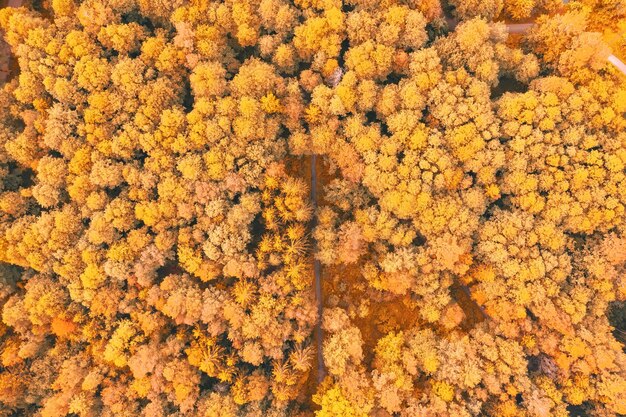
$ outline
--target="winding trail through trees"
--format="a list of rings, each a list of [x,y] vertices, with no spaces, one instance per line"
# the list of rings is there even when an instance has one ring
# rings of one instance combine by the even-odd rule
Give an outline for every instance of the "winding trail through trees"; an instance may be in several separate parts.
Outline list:
[[[0,85],[8,81],[11,77],[12,67],[16,64],[12,59],[10,48],[1,35],[0,36]],[[0,8],[9,7],[20,7],[22,4],[22,0],[0,0]]]
[[[321,327],[321,322],[323,310],[323,302],[321,276],[321,262],[313,257],[313,263],[314,283],[318,315],[318,320],[315,329],[315,336],[317,347],[317,379],[318,383],[321,383],[325,376],[325,368],[322,350],[323,336],[323,331]],[[316,212],[318,205],[317,180],[317,155],[311,155],[311,195],[310,193],[312,207]],[[314,217],[313,225],[315,228],[316,217]],[[315,254],[315,242],[313,242],[314,247],[313,254]]]
[[[527,32],[534,24],[532,23],[515,23],[513,24],[507,24],[507,28],[509,33],[514,34],[522,34]]]

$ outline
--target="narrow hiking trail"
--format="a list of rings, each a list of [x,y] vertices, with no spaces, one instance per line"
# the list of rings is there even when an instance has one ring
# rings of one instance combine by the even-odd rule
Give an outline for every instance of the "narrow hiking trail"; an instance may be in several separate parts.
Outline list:
[[[4,39],[2,35],[0,35],[0,85],[8,81],[15,72],[16,62],[12,58],[10,48],[8,44]],[[21,0],[0,0],[0,8],[9,7],[19,7],[23,4]]]
[[[318,321],[315,328],[315,336],[317,347],[317,379],[318,383],[321,383],[325,376],[325,369],[322,349],[323,337],[323,331],[321,327],[321,323],[323,310],[323,301],[321,277],[321,262],[313,257],[313,268],[315,292],[318,314]],[[318,204],[318,195],[317,188],[318,184],[317,171],[317,155],[311,155],[311,202],[314,212],[317,210]],[[315,254],[315,242],[313,242],[313,254]],[[315,218],[313,222],[313,228],[316,224]]]

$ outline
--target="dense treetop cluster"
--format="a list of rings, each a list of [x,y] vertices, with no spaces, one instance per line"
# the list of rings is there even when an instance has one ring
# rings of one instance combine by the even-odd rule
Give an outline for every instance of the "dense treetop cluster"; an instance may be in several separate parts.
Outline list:
[[[282,417],[615,416],[626,413],[626,81],[607,61],[609,54],[626,54],[626,2],[622,0],[513,0],[347,0],[47,0],[0,10],[0,27],[20,70],[0,92],[0,416]],[[317,155],[325,183],[317,207],[310,202],[306,165],[309,155]],[[319,317],[314,288],[313,260],[323,264],[323,314]],[[538,23],[524,36],[511,36],[504,22],[533,18]],[[324,335],[319,347],[313,335],[316,328]]]

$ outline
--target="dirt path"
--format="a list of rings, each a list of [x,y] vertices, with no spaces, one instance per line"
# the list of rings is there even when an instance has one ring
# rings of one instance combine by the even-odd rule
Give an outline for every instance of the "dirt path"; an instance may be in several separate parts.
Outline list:
[[[321,278],[321,265],[319,260],[315,259],[313,267],[315,292],[319,319],[315,328],[315,336],[317,347],[317,364],[318,362],[317,377],[318,383],[321,383],[325,376],[325,369],[322,350],[323,336],[323,331],[321,327],[321,321],[323,309],[323,300]],[[314,210],[317,210],[318,204],[318,194],[317,189],[318,185],[317,166],[317,155],[311,155],[311,203]],[[314,244],[314,253],[315,251],[315,242]]]
[[[510,34],[522,34],[527,32],[534,24],[532,23],[516,23],[512,24],[507,24],[507,28]]]
[[[610,55],[607,60],[612,64],[625,75],[626,75],[626,64],[614,55]]]
[[[15,61],[12,62],[11,52],[9,46],[4,40],[0,33],[0,85],[1,85],[8,81],[12,74],[11,73],[12,67],[15,66]],[[24,1],[20,0],[0,0],[0,8],[11,7],[20,7]]]

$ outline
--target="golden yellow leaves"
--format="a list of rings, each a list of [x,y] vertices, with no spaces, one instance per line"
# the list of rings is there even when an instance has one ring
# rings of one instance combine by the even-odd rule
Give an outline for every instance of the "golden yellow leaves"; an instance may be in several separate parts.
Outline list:
[[[330,373],[337,376],[343,375],[347,370],[349,366],[359,364],[363,358],[362,341],[360,330],[356,326],[351,326],[327,337],[324,343],[323,348],[325,363]]]
[[[305,116],[304,116],[306,121],[311,124],[314,124],[320,121],[322,112],[320,108],[312,104],[306,108],[305,112]]]
[[[111,338],[106,345],[103,354],[104,359],[109,362],[120,368],[126,366],[129,356],[130,350],[144,339],[140,333],[135,324],[129,320],[122,320],[119,323]]]
[[[320,411],[316,413],[316,417],[367,417],[368,413],[355,408],[352,402],[347,399],[342,392],[341,387],[334,383],[331,387],[325,390],[320,394],[315,394],[313,397],[313,401],[321,407]]]
[[[190,77],[190,83],[195,96],[200,97],[220,96],[225,92],[226,86],[226,81],[224,77],[226,73],[226,71],[222,65],[218,62],[199,63],[194,69]]]
[[[84,56],[76,63],[75,70],[78,75],[77,82],[79,86],[88,90],[93,91],[101,89],[110,81],[110,69],[106,59],[93,56]]]
[[[358,78],[385,78],[390,71],[392,66],[394,53],[394,49],[385,45],[377,44],[371,41],[366,42],[350,49],[346,54],[346,65],[349,69],[354,70]]]
[[[53,0],[51,5],[55,15],[64,16],[69,16],[75,12],[76,6],[73,0]]]
[[[262,197],[262,202],[265,207],[262,212],[262,216],[267,232],[262,236],[257,248],[256,257],[259,268],[263,269],[269,265],[283,265],[283,273],[288,282],[297,290],[304,290],[308,285],[306,278],[311,267],[305,261],[309,247],[303,222],[307,221],[311,213],[305,197],[307,187],[298,179],[287,177],[278,166],[273,175],[266,175]]]
[[[512,156],[530,152],[542,156],[541,163],[533,165],[533,171],[541,164],[542,175],[528,176],[529,167],[509,169],[504,178],[503,193],[513,193],[516,204],[525,210],[557,222],[564,221],[566,228],[588,232],[614,223],[616,216],[622,209],[621,204],[614,197],[615,184],[622,181],[621,168],[624,162],[620,151],[603,152],[600,137],[592,131],[596,119],[601,119],[603,112],[598,100],[606,100],[608,96],[592,98],[585,89],[577,91],[565,78],[550,77],[534,81],[532,90],[522,95],[505,95],[499,102],[499,113],[504,119],[503,132],[513,138],[506,143],[507,153]],[[586,103],[586,111],[597,116],[584,118],[580,109]],[[567,153],[562,150],[560,142],[572,146]],[[615,107],[608,101],[606,109]],[[615,129],[611,125],[603,124],[608,129]]]
[[[222,180],[228,171],[232,170],[233,164],[233,157],[225,154],[216,148],[205,153],[203,157],[206,168],[206,172],[209,179],[214,180]],[[197,167],[200,171],[203,168]]]
[[[201,281],[206,282],[216,278],[220,273],[220,268],[213,262],[208,260],[202,255],[200,251],[194,249],[188,246],[182,244],[178,246],[178,260],[183,268],[187,271],[200,279]]]
[[[255,300],[257,296],[256,293],[256,286],[249,281],[245,279],[239,279],[235,284],[232,291],[235,301],[245,307],[247,306]]]
[[[495,281],[496,277],[496,273],[493,267],[489,265],[477,265],[471,269],[469,273],[462,278],[467,285],[473,282],[479,282],[490,283]]]
[[[59,314],[49,297],[30,289],[28,313],[16,301],[5,316],[16,330],[30,322],[68,343],[80,337],[116,368],[130,361],[147,330],[163,375],[134,375],[128,409],[144,407],[136,398],[168,398],[172,412],[234,416],[238,405],[273,407],[296,399],[313,364],[309,333],[317,315],[311,297],[310,247],[305,223],[312,217],[305,183],[290,178],[272,163],[285,157],[288,143],[294,153],[320,153],[341,176],[324,194],[329,204],[318,212],[318,258],[328,264],[363,264],[357,287],[364,301],[355,304],[339,291],[328,300],[343,307],[362,324],[374,316],[368,295],[413,303],[418,320],[433,329],[430,335],[396,331],[380,339],[373,361],[361,361],[367,351],[354,346],[360,329],[342,320],[326,329],[332,334],[325,348],[331,372],[342,377],[326,382],[314,399],[321,407],[318,416],[432,412],[450,416],[466,412],[467,398],[477,398],[485,405],[470,412],[518,415],[555,401],[545,412],[561,416],[567,402],[617,405],[624,382],[610,376],[595,377],[596,369],[614,369],[617,348],[590,344],[588,335],[587,308],[597,317],[615,290],[611,277],[590,277],[569,264],[572,238],[561,230],[592,233],[616,226],[625,212],[620,194],[626,157],[620,149],[623,107],[611,84],[597,80],[585,88],[554,79],[535,81],[526,94],[507,93],[498,103],[496,119],[488,82],[510,73],[525,83],[536,77],[532,59],[502,44],[502,28],[476,21],[450,45],[419,50],[440,23],[428,27],[418,8],[435,18],[441,5],[433,1],[407,6],[360,0],[345,9],[337,0],[234,2],[193,1],[171,12],[175,3],[152,9],[142,0],[131,12],[126,1],[117,9],[103,0],[51,1],[56,17],[45,23],[21,11],[0,12],[9,38],[28,65],[7,92],[19,99],[9,107],[28,125],[19,139],[5,145],[10,157],[38,172],[35,186],[13,192],[11,172],[0,204],[4,217],[23,217],[34,203],[44,208],[38,218],[24,217],[0,236],[1,260],[60,274],[88,318]],[[527,355],[549,354],[563,371],[575,370],[595,374],[556,383],[527,378],[523,356],[510,346],[483,339],[471,348],[455,342],[464,312],[450,297],[449,287],[460,275],[471,296],[492,317],[476,326],[521,341]],[[578,48],[569,56],[553,56],[556,71],[598,59],[588,48]],[[489,360],[481,371],[455,378],[466,360],[480,347]],[[463,2],[466,14],[492,14],[501,7],[498,1]],[[123,381],[108,375],[82,388],[93,392],[104,378],[106,403]],[[78,414],[88,414],[91,397],[86,392],[65,401]],[[110,321],[119,307],[138,324],[128,329]],[[2,356],[10,366],[19,365],[18,348],[10,345]],[[160,345],[159,331],[177,326],[176,337]],[[57,204],[79,207],[71,215],[57,216]],[[220,381],[209,388],[199,382],[201,371]],[[588,73],[580,68],[569,75],[582,80]],[[193,337],[180,323],[197,325]],[[598,260],[593,273],[610,269]],[[601,47],[591,36],[578,39]],[[590,302],[590,290],[602,295]],[[568,334],[563,341],[550,332]],[[511,214],[506,220],[496,206]]]
[[[277,113],[281,111],[281,105],[279,99],[271,92],[261,98],[260,102],[261,104],[261,109],[265,112],[269,114]]]
[[[184,157],[178,162],[177,167],[183,178],[189,180],[196,180],[201,175],[202,169],[202,157],[198,154],[189,154]],[[209,161],[207,161],[209,176],[212,179],[221,179],[221,177],[214,175],[215,171],[210,162],[210,158],[205,158]],[[218,161],[217,160],[218,164],[222,161]]]
[[[292,366],[294,370],[301,372],[306,372],[311,368],[314,351],[311,345],[304,347],[299,347],[295,349],[290,353],[289,357],[289,361]]]
[[[432,389],[435,395],[436,395],[446,402],[451,402],[454,398],[454,388],[448,383],[444,381],[435,381],[432,385]]]
[[[343,27],[344,15],[339,8],[334,7],[325,10],[323,17],[312,17],[308,19],[301,25],[295,28],[293,44],[301,57],[308,58],[319,52],[323,53],[328,57],[334,57],[339,56],[341,40],[340,31]]]
[[[106,280],[106,275],[101,267],[94,264],[88,264],[85,268],[83,272],[80,277],[81,282],[84,288],[91,289],[96,289],[100,287]]]
[[[190,364],[198,368],[211,377],[215,377],[222,381],[227,382],[232,381],[235,371],[234,369],[235,361],[233,357],[226,354],[223,348],[218,344],[216,339],[209,337],[198,330],[194,330],[194,338],[190,347],[185,350]]]
[[[380,144],[382,139],[381,135],[379,131],[376,127],[370,127],[365,129],[359,129],[359,133],[355,133],[354,137],[352,141],[356,150],[361,153],[372,152],[377,150]],[[356,122],[360,125],[362,122]]]
[[[501,195],[500,187],[494,184],[490,184],[486,187],[485,191],[486,195],[493,200],[497,200]]]
[[[398,217],[402,219],[406,218],[410,218],[415,214],[425,209],[431,200],[431,197],[426,193],[420,193],[416,195],[410,193],[398,191],[390,191],[383,195],[380,201],[380,206],[391,212],[396,213]]]
[[[101,28],[98,34],[98,39],[104,46],[115,50],[123,54],[127,54],[132,51],[138,49],[140,43],[146,36],[143,28],[144,27],[134,22],[127,24],[111,24]]]
[[[485,142],[476,128],[474,124],[469,123],[449,131],[447,137],[447,141],[452,149],[453,154],[462,162],[468,161],[472,158],[485,147]]]
[[[239,69],[237,73],[230,83],[231,93],[237,98],[247,96],[259,99],[269,92],[274,92],[277,96],[281,96],[285,83],[284,79],[278,75],[274,67],[256,58],[253,58],[246,61]]]
[[[402,332],[396,333],[391,332],[384,337],[378,340],[375,350],[378,359],[384,362],[394,362],[402,360],[402,346],[404,343],[404,336]]]

